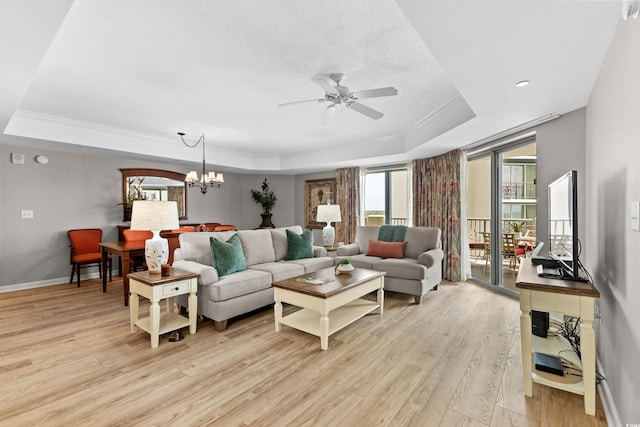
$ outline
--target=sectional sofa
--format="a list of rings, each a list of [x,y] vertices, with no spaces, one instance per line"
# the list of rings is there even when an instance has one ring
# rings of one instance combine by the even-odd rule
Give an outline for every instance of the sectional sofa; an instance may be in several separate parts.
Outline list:
[[[180,246],[174,253],[174,267],[200,274],[198,282],[198,313],[214,321],[216,329],[221,331],[226,329],[228,319],[274,303],[272,283],[300,275],[311,273],[334,265],[334,259],[328,256],[325,248],[317,246],[310,247],[313,257],[287,260],[290,250],[288,243],[287,229],[299,236],[304,232],[301,226],[292,226],[283,228],[213,232],[182,233],[179,238]],[[220,276],[213,264],[210,238],[214,237],[221,242],[228,242],[235,235],[239,236],[245,269]],[[185,296],[176,297],[176,302],[185,308],[188,304]]]

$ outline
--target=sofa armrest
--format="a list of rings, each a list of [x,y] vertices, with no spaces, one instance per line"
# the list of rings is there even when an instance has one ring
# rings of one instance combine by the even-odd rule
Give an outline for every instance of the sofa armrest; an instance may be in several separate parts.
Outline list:
[[[201,285],[207,286],[218,281],[219,278],[217,270],[211,266],[201,264],[197,262],[185,260],[179,260],[173,262],[173,267],[181,269],[192,273],[196,273],[200,275],[198,282]]]
[[[327,249],[322,246],[313,246],[313,251],[314,257],[326,257],[327,255]]]
[[[432,249],[427,251],[420,254],[417,260],[418,263],[424,265],[428,268],[438,264],[443,260],[444,254],[442,249],[436,248],[438,249]]]
[[[337,256],[351,256],[360,254],[360,248],[358,244],[356,243],[351,243],[353,244],[344,245],[337,248],[336,252]]]

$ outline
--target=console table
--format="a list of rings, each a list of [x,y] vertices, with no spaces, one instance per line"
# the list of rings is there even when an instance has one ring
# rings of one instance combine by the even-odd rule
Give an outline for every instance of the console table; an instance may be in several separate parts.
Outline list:
[[[538,277],[537,272],[530,259],[523,259],[518,274],[515,286],[520,289],[520,304],[521,314],[520,323],[524,394],[531,397],[533,382],[564,390],[584,396],[585,413],[595,415],[596,372],[595,355],[595,334],[593,329],[594,309],[595,299],[601,295],[592,283],[544,278]],[[559,338],[543,338],[531,335],[532,327],[530,314],[532,310],[565,314],[580,317],[582,323],[580,332],[581,360],[575,356],[576,362],[580,363],[582,368],[582,378],[559,376],[536,370],[533,366],[533,352],[537,351],[543,353],[557,355],[560,351],[571,348]],[[568,359],[575,354],[572,350],[561,355]]]

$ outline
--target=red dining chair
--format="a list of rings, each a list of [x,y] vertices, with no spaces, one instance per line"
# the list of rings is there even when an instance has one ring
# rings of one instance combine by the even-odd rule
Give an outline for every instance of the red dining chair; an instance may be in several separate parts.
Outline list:
[[[70,280],[69,284],[73,282],[74,275],[77,275],[77,287],[80,287],[80,268],[98,265],[99,269],[99,274],[102,278],[102,255],[100,246],[102,235],[102,229],[74,229],[67,232],[70,243],[71,250],[70,255],[70,263],[72,267]],[[110,254],[108,256],[108,268],[110,282],[112,278],[111,266],[112,268],[112,258]]]
[[[169,252],[168,264],[172,265],[173,261],[174,251],[180,246],[179,241],[179,234],[187,232],[196,232],[196,226],[182,226],[177,229],[171,230],[171,233],[165,236],[168,240]]]
[[[153,236],[153,232],[144,230],[136,230],[124,229],[123,232],[123,237],[124,241],[138,241],[151,239]],[[145,270],[146,268],[146,263],[144,255],[130,257],[131,261],[129,271],[132,272],[132,271]]]
[[[236,229],[236,227],[232,225],[218,225],[214,227],[213,231],[235,231]]]

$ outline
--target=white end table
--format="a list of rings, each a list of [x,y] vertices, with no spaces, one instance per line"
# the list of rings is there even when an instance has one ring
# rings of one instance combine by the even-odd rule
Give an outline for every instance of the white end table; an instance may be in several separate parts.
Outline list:
[[[130,295],[129,300],[131,328],[131,333],[135,333],[139,327],[151,335],[151,348],[159,347],[159,335],[188,326],[191,334],[196,334],[197,314],[197,279],[200,275],[171,267],[169,276],[163,276],[159,273],[150,273],[146,271],[132,273],[128,275],[130,283]],[[174,312],[174,296],[181,295],[189,293],[188,304],[189,318]],[[140,319],[138,315],[139,303],[139,296],[143,296],[151,301],[149,317]],[[161,313],[159,304],[162,299],[167,299],[167,309],[166,313]]]

